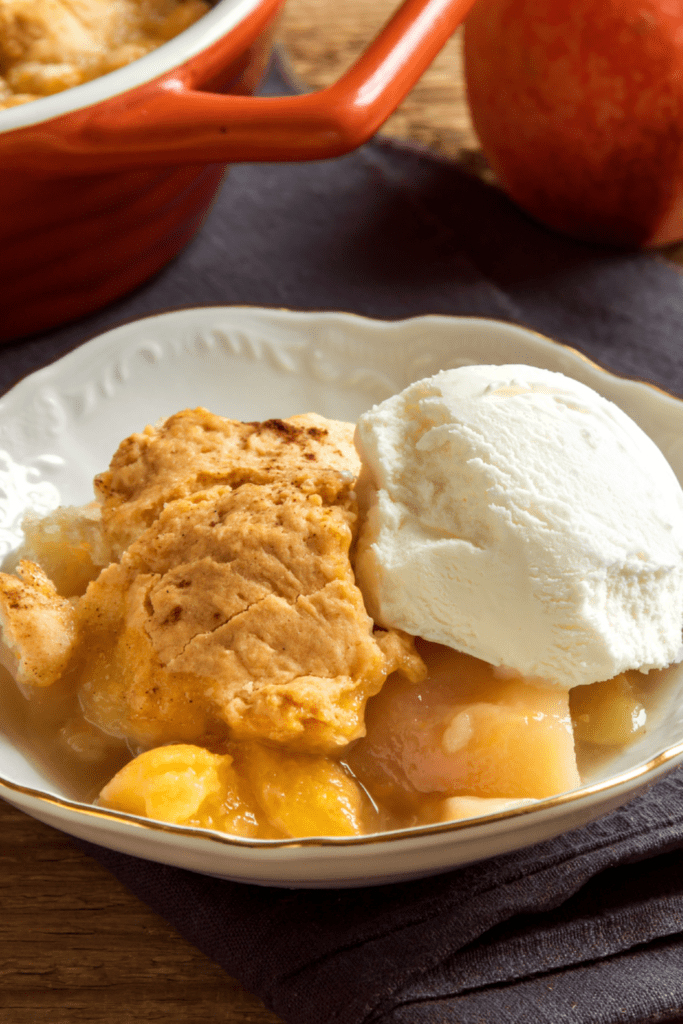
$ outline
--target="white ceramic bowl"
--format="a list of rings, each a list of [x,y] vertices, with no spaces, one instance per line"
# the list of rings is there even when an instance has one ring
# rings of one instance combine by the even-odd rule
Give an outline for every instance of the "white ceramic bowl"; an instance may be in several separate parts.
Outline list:
[[[342,313],[304,313],[236,307],[212,307],[171,313],[134,322],[104,334],[18,384],[0,403],[0,554],[5,556],[20,542],[22,513],[30,506],[44,512],[60,503],[83,503],[92,497],[92,476],[106,466],[122,437],[182,408],[203,405],[230,418],[253,420],[310,411],[354,421],[362,411],[417,379],[447,367],[480,363],[527,363],[562,372],[584,382],[621,406],[659,445],[683,481],[683,403],[650,386],[616,377],[571,350],[529,331],[493,320],[431,316],[396,322],[377,322]],[[230,879],[277,886],[328,887],[375,884],[435,873],[541,841],[583,824],[619,806],[683,760],[683,669],[672,669],[663,710],[644,737],[597,769],[580,789],[493,816],[355,838],[254,841],[142,819],[72,801],[0,730],[0,795],[33,816],[68,833],[126,853]]]

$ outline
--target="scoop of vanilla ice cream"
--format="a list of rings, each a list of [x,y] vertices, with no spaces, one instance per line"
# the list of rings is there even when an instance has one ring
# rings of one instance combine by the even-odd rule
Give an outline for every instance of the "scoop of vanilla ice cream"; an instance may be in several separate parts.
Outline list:
[[[375,621],[446,645],[552,685],[567,687],[603,680],[625,670],[665,667],[680,656],[683,615],[683,491],[660,449],[623,411],[588,387],[557,372],[519,365],[452,368],[413,384],[360,417],[355,440],[363,465],[358,491],[366,513],[356,557],[356,577]]]

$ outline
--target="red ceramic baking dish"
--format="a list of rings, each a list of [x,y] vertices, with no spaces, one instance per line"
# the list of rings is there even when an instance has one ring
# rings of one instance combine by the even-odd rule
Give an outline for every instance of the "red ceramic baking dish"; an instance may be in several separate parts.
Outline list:
[[[133,63],[83,85],[0,112],[0,340],[18,339],[89,313],[139,285],[177,254],[197,230],[221,180],[226,164],[245,161],[307,160],[333,157],[353,149],[369,138],[402,100],[467,13],[474,0],[406,0],[359,60],[336,84],[318,93],[274,98],[253,96],[270,55],[274,28],[283,0],[219,0],[205,16],[177,37]]]

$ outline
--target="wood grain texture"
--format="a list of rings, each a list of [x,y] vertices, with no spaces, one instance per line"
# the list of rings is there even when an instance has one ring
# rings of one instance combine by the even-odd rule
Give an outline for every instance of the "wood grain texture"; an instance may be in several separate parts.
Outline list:
[[[161,1021],[172,1024],[278,1024],[279,1020],[255,997],[182,938],[165,921],[146,907],[95,861],[83,854],[70,838],[0,801],[0,1023],[5,1024],[142,1024]]]
[[[351,65],[398,6],[397,0],[288,0],[281,23],[280,37],[292,68],[301,81],[310,88],[322,88],[336,81]],[[441,52],[399,108],[384,125],[381,133],[429,147],[433,151],[458,160],[476,169],[485,168],[469,115],[462,69],[462,38],[459,30]]]

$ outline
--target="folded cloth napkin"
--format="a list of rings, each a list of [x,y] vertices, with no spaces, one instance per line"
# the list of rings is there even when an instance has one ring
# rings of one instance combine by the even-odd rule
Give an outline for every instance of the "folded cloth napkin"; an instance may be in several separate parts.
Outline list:
[[[88,851],[290,1024],[536,1024],[640,1024],[683,1019],[683,770],[671,773],[646,793],[604,819],[543,844],[433,878],[364,890],[296,891],[261,888],[203,877],[83,844]],[[452,164],[415,149],[376,139],[351,155],[328,162],[234,167],[197,237],[178,258],[145,287],[87,319],[42,336],[3,346],[0,389],[88,338],[120,322],[170,308],[227,303],[343,310],[389,319],[432,313],[490,316],[520,323],[574,346],[603,365],[683,395],[683,282],[678,270],[658,256],[593,248],[562,239],[525,218],[499,192]],[[285,88],[275,75],[269,91]]]
[[[359,890],[282,890],[222,881],[147,862],[83,844],[101,862],[188,938],[291,1024],[565,1024],[640,1024],[680,1019],[683,998],[683,773],[680,769],[622,809],[583,828],[513,854],[478,863],[438,877]]]

